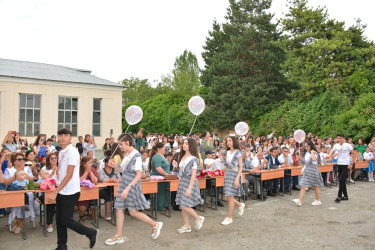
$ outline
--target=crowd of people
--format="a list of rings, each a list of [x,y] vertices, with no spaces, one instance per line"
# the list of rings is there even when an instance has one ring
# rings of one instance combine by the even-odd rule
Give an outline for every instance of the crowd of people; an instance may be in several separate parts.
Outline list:
[[[155,176],[179,175],[179,191],[169,194],[169,182],[158,182],[157,211],[165,210],[171,204],[174,210],[182,211],[184,225],[176,231],[182,233],[191,232],[189,217],[195,219],[195,229],[199,230],[202,226],[205,218],[197,214],[193,208],[202,203],[197,179],[197,175],[202,173],[220,171],[225,174],[223,192],[228,202],[228,214],[220,224],[225,225],[233,223],[232,216],[235,206],[242,216],[246,204],[238,202],[234,197],[248,194],[252,185],[258,199],[266,199],[291,190],[300,190],[300,198],[292,200],[300,207],[306,190],[310,187],[315,189],[316,198],[312,205],[321,205],[319,187],[332,182],[339,182],[339,192],[335,201],[348,200],[345,182],[360,180],[374,181],[375,136],[366,144],[362,138],[355,144],[352,138],[339,134],[335,138],[327,137],[322,138],[308,133],[305,141],[297,143],[292,134],[278,137],[275,131],[266,136],[255,136],[250,132],[245,136],[236,136],[235,131],[230,131],[228,136],[221,138],[209,132],[186,135],[182,133],[178,134],[148,133],[145,137],[143,128],[136,133],[122,134],[115,140],[111,133],[99,151],[94,137],[88,134],[79,137],[74,150],[71,144],[71,131],[64,129],[58,132],[59,140],[53,135],[40,134],[32,144],[15,131],[9,131],[3,140],[0,158],[1,169],[0,174],[0,189],[15,190],[24,189],[31,181],[39,184],[41,190],[56,190],[56,204],[47,205],[47,232],[53,232],[53,219],[55,214],[62,213],[58,207],[61,202],[69,200],[78,212],[80,224],[87,218],[90,201],[79,201],[72,190],[80,186],[88,186],[100,183],[121,183],[115,201],[117,225],[116,235],[106,241],[106,245],[123,244],[122,232],[124,216],[124,209],[128,209],[130,215],[151,226],[153,240],[159,236],[163,223],[154,221],[139,211],[149,208],[148,197],[143,195],[139,179]],[[267,196],[262,195],[258,170],[285,168],[304,165],[302,177],[290,177],[290,170],[285,169],[285,180],[277,179],[265,182]],[[65,249],[67,239],[64,230],[68,227],[90,238],[90,245],[95,244],[96,231],[77,225],[72,220],[67,224],[61,221],[61,215],[56,220],[59,239],[58,245]],[[11,231],[16,234],[21,233],[23,216],[21,208],[13,208],[9,210],[0,209],[0,217],[9,212],[9,223],[16,219]],[[111,220],[111,198],[108,188],[100,188],[99,195],[105,202],[105,220]],[[34,199],[33,193],[27,193],[27,216],[31,216],[31,220],[35,222]],[[327,173],[321,174],[316,166],[336,161],[333,174]],[[349,166],[356,161],[369,161],[369,169],[354,170]],[[224,206],[217,197],[220,190],[216,189],[210,194],[216,196],[217,206]],[[67,162],[66,166],[77,165],[77,169],[63,168],[62,162]],[[68,151],[76,161],[72,164],[66,157]],[[39,195],[35,197],[43,204],[45,196]],[[71,184],[75,174],[80,182]],[[242,173],[247,173],[243,186]],[[214,180],[208,180],[210,187]],[[63,136],[69,136],[69,140]]]

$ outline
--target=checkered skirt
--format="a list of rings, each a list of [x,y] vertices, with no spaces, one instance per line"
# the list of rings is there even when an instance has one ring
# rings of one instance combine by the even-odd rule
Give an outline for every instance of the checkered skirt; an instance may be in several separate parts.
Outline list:
[[[115,201],[114,207],[117,209],[123,209],[127,208],[130,212],[135,209],[140,210],[150,209],[150,206],[145,197],[143,193],[140,179],[129,191],[126,200],[121,200],[121,195],[124,189],[132,182],[136,175],[136,171],[132,170],[132,165],[134,165],[137,157],[142,157],[138,152],[129,162],[125,167],[123,171],[122,178],[120,183]]]
[[[199,162],[197,158],[194,157],[194,158],[190,160],[190,162],[186,164],[184,168],[180,177],[179,185],[178,186],[176,198],[175,200],[177,205],[179,205],[183,207],[194,207],[202,203],[198,181],[196,177],[193,178],[195,178],[191,193],[189,197],[186,196],[186,192],[189,186],[192,173],[192,168],[195,162],[199,167]]]
[[[311,157],[307,163],[305,163],[305,167],[304,172],[301,178],[300,185],[302,186],[313,187],[320,186],[324,186],[324,184],[322,176],[316,164],[313,164]]]
[[[224,179],[224,195],[227,196],[240,196],[245,194],[242,184],[242,175],[240,175],[239,181],[239,185],[236,189],[235,185],[235,180],[238,174],[239,158],[240,157],[242,156],[242,152],[238,150],[237,149],[233,156],[231,162],[226,161],[227,168]],[[228,159],[228,151],[227,154],[227,158],[225,159]]]

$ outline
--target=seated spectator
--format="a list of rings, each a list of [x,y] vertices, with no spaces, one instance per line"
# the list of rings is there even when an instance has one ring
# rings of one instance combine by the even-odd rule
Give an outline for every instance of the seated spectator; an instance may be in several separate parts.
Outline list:
[[[279,168],[281,164],[280,163],[278,159],[278,149],[276,148],[272,148],[270,149],[270,153],[268,156],[264,157],[268,160],[270,168]],[[276,196],[278,188],[278,183],[279,179],[276,179],[268,181],[268,191],[267,195],[272,196]],[[273,186],[272,184],[273,182]]]
[[[95,169],[92,168],[92,164],[93,160],[91,158],[87,157],[83,157],[80,164],[80,180],[88,180],[95,185],[98,181],[98,174]],[[79,221],[83,224],[84,220],[85,213],[89,205],[90,201],[89,200],[87,201],[78,201],[76,205],[75,210],[79,210]]]
[[[4,185],[7,186],[16,180],[16,176],[15,175],[16,171],[23,170],[26,174],[25,178],[31,182],[34,178],[31,169],[25,165],[25,159],[23,153],[14,153],[11,157],[11,162],[12,160],[13,167],[6,169],[4,173]],[[23,226],[23,219],[24,219],[22,211],[22,207],[16,207],[11,209],[11,213],[8,219],[8,223],[11,224],[16,217],[16,222],[11,231],[18,235],[21,231]],[[27,193],[29,204],[32,204],[32,206],[29,206],[29,211],[24,212],[26,218],[31,216],[31,219],[35,226],[35,220],[34,205],[33,207],[34,201],[34,197],[31,192]]]
[[[262,199],[262,195],[261,194],[262,190],[260,188],[260,184],[259,175],[261,175],[254,172],[256,171],[266,169],[268,165],[268,160],[264,159],[262,150],[261,152],[260,150],[253,159],[250,165],[245,165],[243,171],[243,172],[248,173],[250,174],[246,175],[245,176],[245,187],[248,187],[250,183],[251,184],[255,186],[254,187],[257,197],[257,199]],[[267,199],[267,197],[263,195],[263,200]],[[244,191],[249,191],[248,189]]]
[[[99,168],[98,174],[99,178],[99,182],[104,183],[119,183],[121,178],[121,177],[120,173],[116,171],[116,169],[111,167],[111,166],[108,162],[110,158],[108,155],[104,160],[105,167],[100,169]],[[105,203],[105,219],[107,220],[111,220],[111,196],[110,198],[111,193],[109,189],[110,188],[100,188],[99,193],[99,197],[100,199],[104,199]]]
[[[47,149],[45,145],[46,145],[46,136],[44,134],[40,134],[36,139],[34,143],[34,145],[33,150],[36,156],[36,159],[39,161],[41,161],[40,157],[48,155],[47,154]]]
[[[282,153],[278,158],[280,164],[281,164],[280,168],[284,168],[293,166],[293,161],[291,155],[289,154],[289,150],[287,147],[283,147],[282,152]],[[285,192],[289,193],[290,191],[290,187],[291,171],[290,169],[286,169],[284,172],[284,176],[285,186],[286,184]],[[283,181],[281,181],[280,186],[280,190],[282,190],[284,185]]]

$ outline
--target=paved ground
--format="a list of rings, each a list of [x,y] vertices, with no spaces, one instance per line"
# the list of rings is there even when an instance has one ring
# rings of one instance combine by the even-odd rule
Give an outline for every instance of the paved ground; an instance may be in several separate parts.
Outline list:
[[[151,240],[151,229],[146,225],[126,215],[124,230],[127,240],[124,244],[110,247],[104,245],[104,241],[115,234],[115,227],[105,221],[100,220],[100,234],[96,249],[200,249],[243,249],[247,248],[260,249],[360,249],[375,249],[375,182],[359,182],[348,186],[349,201],[343,201],[338,204],[334,202],[337,193],[338,187],[326,187],[322,189],[321,195],[322,205],[317,207],[310,206],[314,198],[314,191],[308,191],[302,207],[296,207],[291,200],[299,195],[296,191],[291,195],[279,196],[267,199],[264,203],[254,200],[252,196],[246,203],[245,214],[240,218],[235,209],[234,223],[228,226],[223,226],[219,224],[226,215],[227,204],[218,210],[206,209],[205,213],[197,212],[205,216],[206,220],[201,231],[180,235],[175,231],[183,224],[180,212],[173,211],[171,219],[159,214],[158,220],[165,222],[160,238],[156,240]],[[15,235],[7,231],[6,218],[0,218],[0,249],[54,249],[56,245],[56,231],[44,237],[39,226],[34,230],[29,222],[27,228],[28,239],[24,241],[20,235]],[[88,239],[69,230],[69,249],[88,249]],[[89,221],[85,221],[85,225],[91,225]]]

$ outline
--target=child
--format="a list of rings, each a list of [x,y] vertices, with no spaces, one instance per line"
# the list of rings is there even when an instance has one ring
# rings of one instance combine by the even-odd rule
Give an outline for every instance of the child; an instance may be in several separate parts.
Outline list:
[[[7,188],[8,191],[23,190],[25,189],[28,183],[28,180],[26,179],[26,175],[25,171],[21,170],[19,170],[15,172],[15,176],[16,180],[11,183]]]
[[[149,159],[148,154],[150,154],[146,151],[142,151],[141,153],[142,159],[143,176],[144,175],[143,177],[145,177],[149,174],[148,171]]]
[[[240,196],[245,194],[245,193],[242,187],[242,162],[242,153],[239,149],[239,144],[237,140],[234,136],[229,136],[227,142],[228,150],[226,154],[225,162],[227,169],[225,173],[224,182],[224,193],[225,197],[229,204],[228,216],[222,221],[221,225],[228,225],[233,222],[232,217],[233,210],[235,204],[239,209],[238,215],[242,216],[245,208],[245,203],[241,203],[234,199],[234,196]]]
[[[196,144],[196,140],[192,138],[189,138],[184,140],[182,148],[178,159],[178,163],[174,161],[173,164],[175,168],[179,168],[180,175],[180,179],[177,191],[176,200],[176,204],[180,206],[182,213],[184,225],[176,231],[179,233],[191,232],[190,221],[190,216],[195,219],[195,229],[198,231],[202,226],[205,219],[203,216],[199,216],[192,208],[202,203],[199,186],[196,176],[199,169],[198,148]]]
[[[42,169],[39,174],[40,177],[37,183],[40,184],[40,190],[53,190],[55,189],[56,181],[53,179],[49,178],[49,171],[46,169]]]
[[[151,219],[145,214],[138,211],[150,208],[150,206],[144,196],[142,190],[140,179],[143,171],[142,166],[142,159],[140,153],[135,149],[133,139],[129,134],[123,134],[118,137],[119,149],[126,154],[125,155],[120,165],[123,170],[123,174],[122,177],[116,198],[115,204],[116,212],[116,222],[117,232],[115,236],[105,241],[105,245],[112,245],[124,243],[125,241],[122,236],[124,220],[124,209],[128,209],[130,215],[152,227],[152,238],[157,239],[163,226],[163,222],[156,222]],[[112,159],[108,162],[112,168],[115,164],[114,161]]]
[[[374,175],[373,175],[375,170],[374,157],[374,155],[370,151],[370,147],[366,146],[365,148],[365,152],[363,156],[364,160],[369,162],[368,175],[369,182],[370,181],[375,181],[374,179]]]

